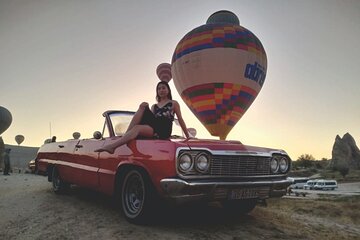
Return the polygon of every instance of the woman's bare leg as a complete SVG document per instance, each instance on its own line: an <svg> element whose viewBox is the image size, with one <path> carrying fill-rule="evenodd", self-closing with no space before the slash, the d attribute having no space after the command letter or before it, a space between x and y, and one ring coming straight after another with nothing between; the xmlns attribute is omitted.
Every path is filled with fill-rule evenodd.
<svg viewBox="0 0 360 240"><path fill-rule="evenodd" d="M138 136L140 135L146 137L152 137L154 133L153 129L150 126L146 125L135 125L134 127L124 134L121 138L114 142L99 149L96 149L95 152L101 152L105 151L110 153L113 154L116 148L125 144L134 139Z"/></svg>
<svg viewBox="0 0 360 240"><path fill-rule="evenodd" d="M131 129L136 125L140 124L142 118L146 107L148 107L148 104L144 102L141 104L140 104L139 108L135 114L134 115L126 131L127 132L131 130L129 129Z"/></svg>

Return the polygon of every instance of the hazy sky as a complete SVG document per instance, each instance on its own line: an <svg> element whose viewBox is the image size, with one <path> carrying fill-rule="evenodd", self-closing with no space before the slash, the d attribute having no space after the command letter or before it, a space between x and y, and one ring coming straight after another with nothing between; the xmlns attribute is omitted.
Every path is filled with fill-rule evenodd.
<svg viewBox="0 0 360 240"><path fill-rule="evenodd" d="M60 140L71 139L73 131L79 131L84 138L91 137L94 130L102 130L103 120L102 113L109 109L136 110L141 101L155 103L155 86L158 81L155 70L161 62L170 62L174 49L182 37L191 30L203 24L212 13L223 9L232 11L239 17L241 25L253 32L261 41L267 53L268 63L267 75L264 86L253 104L229 134L227 139L241 140L244 144L285 149L294 160L306 152L318 159L330 158L333 144L337 133L342 137L348 131L360 145L360 1L338 0L262 0L229 0L135 1L103 1L80 0L76 1L34 0L0 0L0 105L10 110L13 117L12 125L2 136L6 144L16 144L14 138L18 133L25 136L24 146L40 146L50 135L50 122L52 134ZM186 124L197 129L199 137L213 138L186 106L171 83L174 98L180 102Z"/></svg>

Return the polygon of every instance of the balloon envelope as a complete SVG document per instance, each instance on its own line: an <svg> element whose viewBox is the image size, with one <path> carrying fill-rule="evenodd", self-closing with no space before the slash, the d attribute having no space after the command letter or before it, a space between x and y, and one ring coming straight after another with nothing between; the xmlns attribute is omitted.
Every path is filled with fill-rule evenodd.
<svg viewBox="0 0 360 240"><path fill-rule="evenodd" d="M0 135L8 129L8 128L11 124L12 120L12 116L10 112L5 108L1 106L0 107Z"/></svg>
<svg viewBox="0 0 360 240"><path fill-rule="evenodd" d="M79 132L74 132L73 135L74 140L75 139L79 139L81 135Z"/></svg>
<svg viewBox="0 0 360 240"><path fill-rule="evenodd" d="M25 139L23 135L16 135L15 137L15 141L16 141L19 146L24 140Z"/></svg>
<svg viewBox="0 0 360 240"><path fill-rule="evenodd" d="M220 11L210 16L208 23L192 30L181 39L174 52L172 59L172 74L176 88L184 101L190 109L211 134L224 139L250 106L263 86L265 80L267 64L267 59L265 51L259 39L251 32L238 24L239 22L235 14L228 11Z"/></svg>

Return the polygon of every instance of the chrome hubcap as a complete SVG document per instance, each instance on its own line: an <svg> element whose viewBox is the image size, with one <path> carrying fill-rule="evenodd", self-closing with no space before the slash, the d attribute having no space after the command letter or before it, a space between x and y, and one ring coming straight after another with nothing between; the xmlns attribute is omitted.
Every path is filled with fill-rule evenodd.
<svg viewBox="0 0 360 240"><path fill-rule="evenodd" d="M142 209L144 201L145 194L144 187L144 183L142 178L140 174L136 172L134 172L128 176L125 183L124 190L123 199L125 206L126 214L130 217L134 217L140 213Z"/></svg>

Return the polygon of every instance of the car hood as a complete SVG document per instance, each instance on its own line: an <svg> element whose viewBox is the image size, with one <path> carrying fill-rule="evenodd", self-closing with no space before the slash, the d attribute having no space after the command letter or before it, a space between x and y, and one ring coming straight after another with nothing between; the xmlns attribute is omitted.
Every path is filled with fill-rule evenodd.
<svg viewBox="0 0 360 240"><path fill-rule="evenodd" d="M221 152L224 154L229 154L233 153L238 154L265 155L270 155L276 153L287 155L287 154L284 150L252 146L242 144L240 141L233 141L229 140L229 141L210 139L178 139L174 141L182 145L186 144L188 148L192 149L193 148L203 149L207 149L211 151Z"/></svg>

